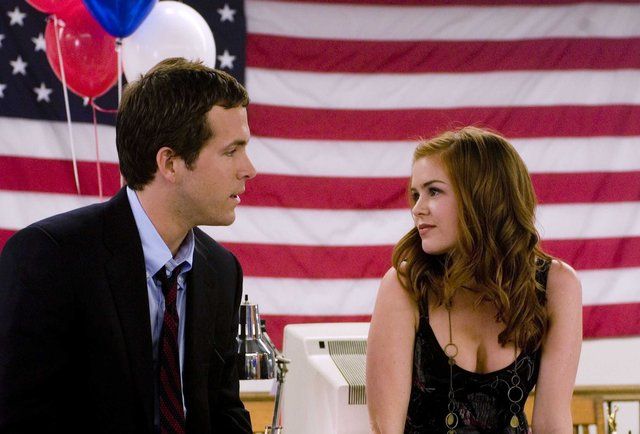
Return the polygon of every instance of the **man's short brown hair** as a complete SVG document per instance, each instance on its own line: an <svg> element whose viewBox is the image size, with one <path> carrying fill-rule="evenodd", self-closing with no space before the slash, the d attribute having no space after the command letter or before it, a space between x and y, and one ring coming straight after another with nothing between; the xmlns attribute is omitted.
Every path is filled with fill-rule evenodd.
<svg viewBox="0 0 640 434"><path fill-rule="evenodd" d="M245 88L232 76L224 72L207 67L200 62L194 62L179 58L170 58L160 62L138 80L131 83L125 89L117 115L116 130L116 142L121 172L129 186L135 190L140 190L153 179L157 169L156 156L159 149L165 146L170 147L189 166L196 160L204 144L213 134L206 115L214 105L230 108L248 105L249 99Z"/></svg>

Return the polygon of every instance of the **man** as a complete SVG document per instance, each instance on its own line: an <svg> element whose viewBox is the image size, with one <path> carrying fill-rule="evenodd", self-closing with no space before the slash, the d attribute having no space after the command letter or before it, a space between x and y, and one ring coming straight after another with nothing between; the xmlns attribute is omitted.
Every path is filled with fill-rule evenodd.
<svg viewBox="0 0 640 434"><path fill-rule="evenodd" d="M249 417L239 398L235 360L238 308L241 297L242 271L234 256L195 226L200 225L231 225L246 182L257 173L245 152L249 136L246 108L248 101L246 90L230 75L181 58L166 59L126 89L117 118L116 138L121 171L128 184L108 202L86 207L40 221L18 232L8 241L0 258L0 433L36 432L59 433L252 433Z"/></svg>

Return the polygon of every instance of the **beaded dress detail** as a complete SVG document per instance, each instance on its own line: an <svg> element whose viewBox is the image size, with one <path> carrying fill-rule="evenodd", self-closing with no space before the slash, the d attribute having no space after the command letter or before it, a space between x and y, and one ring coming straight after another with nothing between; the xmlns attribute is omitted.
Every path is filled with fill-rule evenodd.
<svg viewBox="0 0 640 434"><path fill-rule="evenodd" d="M457 426L455 430L456 434L523 434L529 432L529 426L523 411L525 402L537 379L540 363L541 349L531 352L521 353L513 363L497 371L481 374L468 371L453 364L452 381L456 404ZM448 429L443 422L448 413L450 374L449 359L440 345L429 323L427 302L420 306L420 318L414 346L412 385L404 433L409 434L447 433ZM550 261L540 263L535 279L545 288L549 269ZM522 392L514 396L514 378ZM517 427L510 426L516 407ZM545 292L540 292L540 299L542 303L546 302Z"/></svg>

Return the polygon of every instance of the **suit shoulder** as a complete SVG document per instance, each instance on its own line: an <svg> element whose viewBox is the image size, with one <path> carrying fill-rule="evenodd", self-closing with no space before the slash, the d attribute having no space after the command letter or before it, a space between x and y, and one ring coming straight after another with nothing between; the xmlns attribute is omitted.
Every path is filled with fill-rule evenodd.
<svg viewBox="0 0 640 434"><path fill-rule="evenodd" d="M39 235L44 235L56 244L63 243L68 240L78 237L87 237L94 231L101 226L102 214L104 208L104 204L94 204L55 215L33 223L17 232L12 238L28 240Z"/></svg>

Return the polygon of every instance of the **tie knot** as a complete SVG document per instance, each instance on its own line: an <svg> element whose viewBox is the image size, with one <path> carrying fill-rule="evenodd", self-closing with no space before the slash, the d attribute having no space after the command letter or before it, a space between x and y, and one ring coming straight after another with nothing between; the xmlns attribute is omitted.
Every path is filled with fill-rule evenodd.
<svg viewBox="0 0 640 434"><path fill-rule="evenodd" d="M154 277L158 279L161 283L161 288L165 297L168 292L177 290L177 280L183 267L184 262L176 267L168 278L167 274L167 267L165 266L160 269L155 275Z"/></svg>

